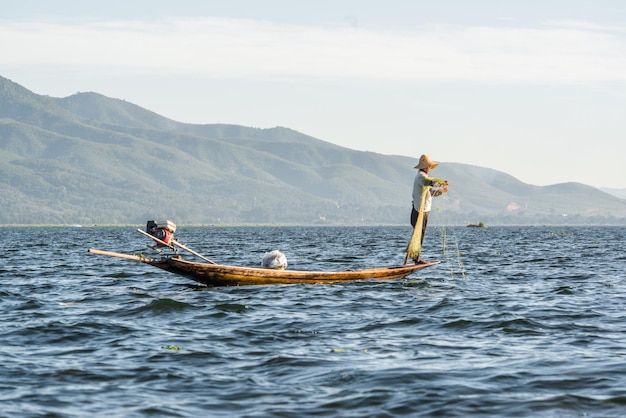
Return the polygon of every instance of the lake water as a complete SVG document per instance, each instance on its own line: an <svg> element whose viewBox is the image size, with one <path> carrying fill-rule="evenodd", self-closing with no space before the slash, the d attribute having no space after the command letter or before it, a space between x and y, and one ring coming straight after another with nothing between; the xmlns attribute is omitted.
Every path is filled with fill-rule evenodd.
<svg viewBox="0 0 626 418"><path fill-rule="evenodd" d="M142 263L86 253L88 248L131 253L147 252L147 240L132 227L56 228L0 228L0 417L308 417L319 416L354 417L486 417L626 417L626 227L546 227L428 228L424 258L443 262L400 280L355 282L341 285L286 285L209 288ZM216 262L257 267L264 252L277 248L287 255L290 269L335 270L400 265L410 232L408 227L255 227L179 227L176 239Z"/></svg>

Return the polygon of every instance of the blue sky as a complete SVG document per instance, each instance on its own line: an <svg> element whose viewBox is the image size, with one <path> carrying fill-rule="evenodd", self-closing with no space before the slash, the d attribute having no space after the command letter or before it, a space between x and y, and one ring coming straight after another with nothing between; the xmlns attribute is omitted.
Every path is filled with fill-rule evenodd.
<svg viewBox="0 0 626 418"><path fill-rule="evenodd" d="M284 126L351 149L419 157L423 152L440 162L460 162L504 171L529 184L544 185L573 181L601 187L626 188L626 117L626 1L617 0L424 1L420 0L210 1L135 1L3 0L0 4L0 74L38 93L62 98L77 92L92 91L133 103L178 121L194 123L230 123L263 128Z"/></svg>

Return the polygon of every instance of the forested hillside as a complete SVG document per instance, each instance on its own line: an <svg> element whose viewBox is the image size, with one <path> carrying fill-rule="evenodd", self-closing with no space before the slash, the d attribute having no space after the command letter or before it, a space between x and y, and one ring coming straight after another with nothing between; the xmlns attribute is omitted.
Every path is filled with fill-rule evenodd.
<svg viewBox="0 0 626 418"><path fill-rule="evenodd" d="M266 223L277 224L405 224L409 215L414 166L419 156L392 156L346 149L284 127L262 129L231 125L201 125L185 124L168 119L126 101L106 97L96 93L79 93L62 99L39 95L0 76L0 224L101 224L142 223L151 218L169 218L179 223L212 224ZM461 224L480 220L491 224L512 223L626 223L626 201L586 185L571 183L542 187L525 184L502 172L464 164L443 162L437 170L436 175L451 181L450 193L437 200L433 222Z"/></svg>

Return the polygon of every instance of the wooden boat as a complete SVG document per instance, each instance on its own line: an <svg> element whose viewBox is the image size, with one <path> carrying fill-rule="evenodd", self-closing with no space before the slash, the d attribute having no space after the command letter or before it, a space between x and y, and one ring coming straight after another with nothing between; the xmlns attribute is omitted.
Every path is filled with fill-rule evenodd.
<svg viewBox="0 0 626 418"><path fill-rule="evenodd" d="M174 239L173 235L176 230L176 225L170 221L161 222L147 221L146 232L140 229L136 230L154 241L156 247L167 248L173 251L174 255L164 256L162 250L160 258L153 258L93 249L87 250L91 253L139 261L164 270L186 277L203 284L211 286L230 286L280 284L329 284L371 279L384 280L403 278L416 271L440 263L434 262L415 264L407 264L408 252L404 265L395 267L381 267L358 270L338 271L309 271L263 268L241 267L218 264L198 253ZM196 262L183 259L177 252L180 248L204 261ZM265 256L275 252L284 258L284 255L278 251L273 251ZM282 269L287 266L286 259L281 264Z"/></svg>
<svg viewBox="0 0 626 418"><path fill-rule="evenodd" d="M281 284L331 284L370 279L385 280L403 278L419 270L440 263L438 262L430 262L422 264L410 264L394 267L384 267L335 272L324 271L282 270L233 266L204 262L197 262L186 260L179 255L164 257L156 259L140 256L93 249L88 249L91 253L135 260L188 278L200 283L211 286L231 286Z"/></svg>
<svg viewBox="0 0 626 418"><path fill-rule="evenodd" d="M478 223L471 223L466 226L469 227L473 227L482 228L486 228L486 224L484 222L480 222Z"/></svg>

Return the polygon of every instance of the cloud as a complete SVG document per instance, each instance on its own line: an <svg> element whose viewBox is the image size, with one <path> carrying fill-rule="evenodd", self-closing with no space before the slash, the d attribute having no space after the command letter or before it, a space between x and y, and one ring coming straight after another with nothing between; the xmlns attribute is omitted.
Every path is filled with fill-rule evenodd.
<svg viewBox="0 0 626 418"><path fill-rule="evenodd" d="M607 28L581 22L551 22L545 26L533 28L442 25L423 25L410 30L333 26L300 26L261 21L202 17L164 19L155 21L27 22L0 21L0 38L12 40L4 44L0 64L10 68L31 67L123 74L188 75L216 78L350 78L407 82L453 82L554 84L626 82L626 40L624 28Z"/></svg>

